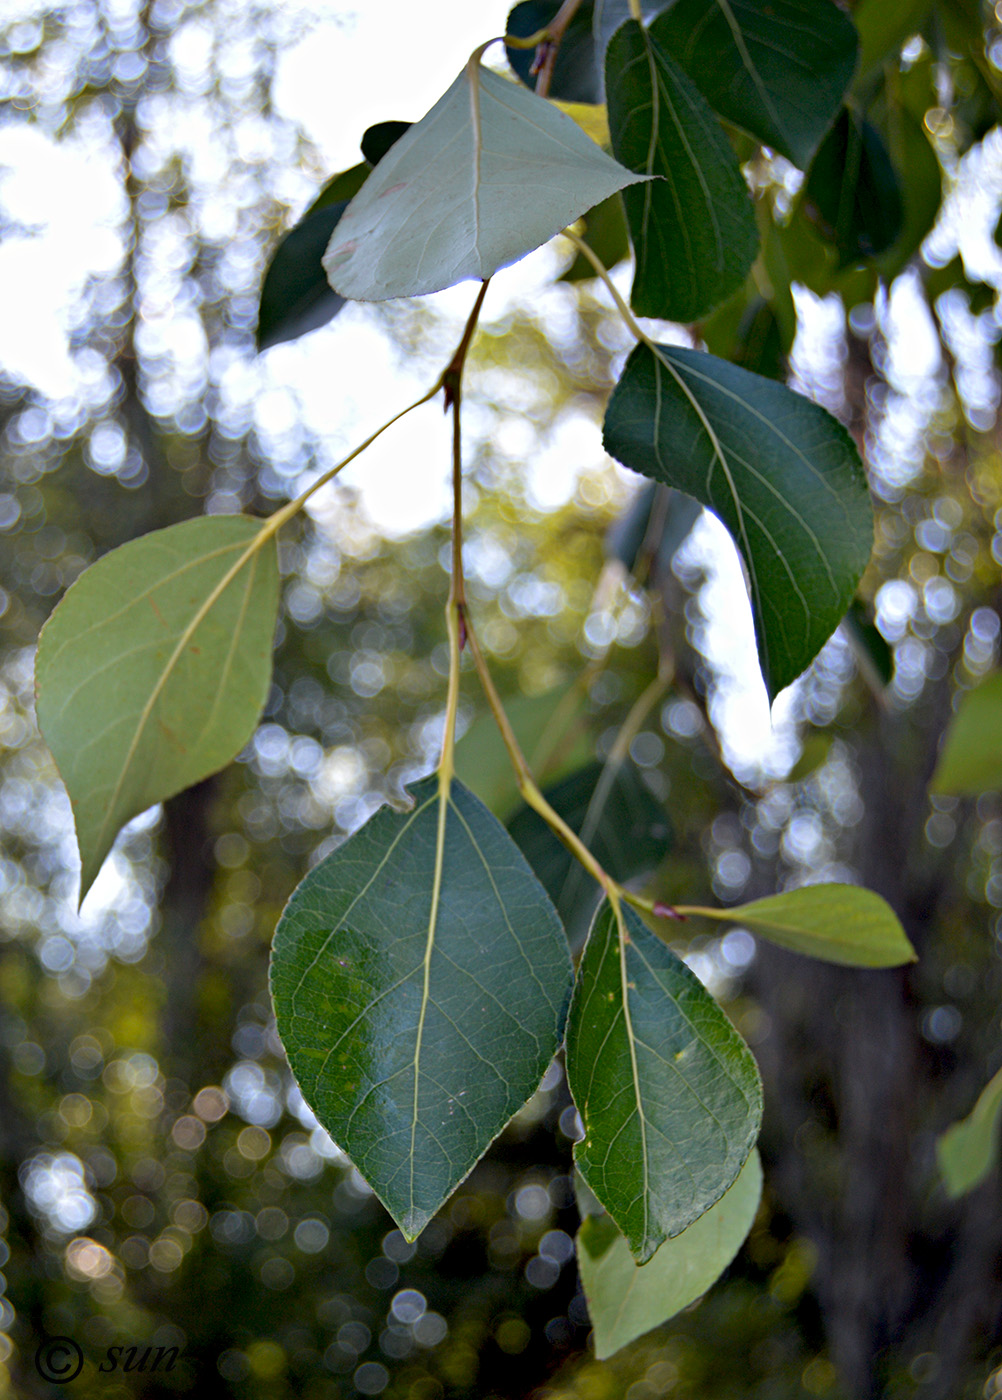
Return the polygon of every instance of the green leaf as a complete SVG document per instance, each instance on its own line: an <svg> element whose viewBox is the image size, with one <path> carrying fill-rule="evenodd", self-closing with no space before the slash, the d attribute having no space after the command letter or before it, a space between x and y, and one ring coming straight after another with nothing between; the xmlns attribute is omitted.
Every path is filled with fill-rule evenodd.
<svg viewBox="0 0 1002 1400"><path fill-rule="evenodd" d="M410 128L412 123L405 121L391 120L375 124L367 129L361 139L360 145L363 156L371 166L375 166Z"/></svg>
<svg viewBox="0 0 1002 1400"><path fill-rule="evenodd" d="M832 632L851 601L872 545L872 513L864 474L850 435L828 412L785 387L703 353L661 344L653 351L642 343L635 348L607 408L604 431L605 448L624 465L690 494L719 515L736 541L748 570L761 666L772 695L800 675Z"/></svg>
<svg viewBox="0 0 1002 1400"><path fill-rule="evenodd" d="M1002 1071L1000 1069L983 1090L970 1114L949 1127L937 1141L937 1159L947 1192L952 1198L958 1198L979 1185L987 1176L998 1159L999 1151L999 1124L1002 1117Z"/></svg>
<svg viewBox="0 0 1002 1400"><path fill-rule="evenodd" d="M996 671L975 688L962 694L944 740L929 790L939 794L976 795L1002 788L1002 671Z"/></svg>
<svg viewBox="0 0 1002 1400"><path fill-rule="evenodd" d="M544 791L548 802L612 877L621 883L656 869L670 849L671 829L666 813L646 784L636 766L629 762L613 765L593 762ZM600 895L598 885L534 810L523 804L507 824L508 830L554 902L572 945L583 941Z"/></svg>
<svg viewBox="0 0 1002 1400"><path fill-rule="evenodd" d="M597 57L600 67L604 66L604 60L608 45L616 31L625 23L635 19L631 7L630 0L593 0L592 13L592 25ZM642 18L646 24L673 0L642 0L641 6Z"/></svg>
<svg viewBox="0 0 1002 1400"><path fill-rule="evenodd" d="M330 281L336 292L350 299L377 300L429 293L470 278L487 279L499 268L514 263L616 191L643 178L621 167L552 104L478 64L475 55L440 101L391 148L343 216L323 260Z"/></svg>
<svg viewBox="0 0 1002 1400"><path fill-rule="evenodd" d="M589 0L585 0L575 13L559 44L550 83L549 96L563 101L594 104L602 102L601 66L598 60L592 32L592 6ZM560 9L560 0L523 0L510 11L505 33L524 39L548 27ZM522 82L534 89L536 79L532 71L536 50L518 49L505 45L509 63Z"/></svg>
<svg viewBox="0 0 1002 1400"><path fill-rule="evenodd" d="M134 816L226 766L252 734L268 693L279 592L275 537L255 548L264 521L236 515L197 518L146 535L106 554L73 583L41 631L36 662L37 720L69 792L81 856L81 900L94 880L121 826Z"/></svg>
<svg viewBox="0 0 1002 1400"><path fill-rule="evenodd" d="M267 267L261 291L256 339L259 352L297 338L329 322L343 308L344 300L331 289L322 265L322 257L332 234L350 201L366 179L370 167L361 163L351 170L333 177L302 218L280 241Z"/></svg>
<svg viewBox="0 0 1002 1400"><path fill-rule="evenodd" d="M900 180L903 212L901 231L892 246L876 260L887 281L893 280L910 262L935 223L942 203L942 174L940 164L924 124L924 112L937 103L936 72L930 56L926 55L904 75L893 73L888 77L883 125L890 157Z"/></svg>
<svg viewBox="0 0 1002 1400"><path fill-rule="evenodd" d="M657 23L659 40L682 66L716 112L804 169L836 116L857 64L858 37L851 21L829 0L771 0L767 6L759 0L678 0Z"/></svg>
<svg viewBox="0 0 1002 1400"><path fill-rule="evenodd" d="M434 776L413 787L414 810L403 814L384 808L305 878L286 907L275 935L271 979L278 1028L294 1073L312 1110L372 1186L408 1239L414 1239L537 1086L559 1045L572 977L566 942L554 909L511 838L477 799L456 781L443 791Z"/></svg>
<svg viewBox="0 0 1002 1400"><path fill-rule="evenodd" d="M580 963L567 1027L567 1080L584 1125L584 1138L575 1145L575 1159L585 1181L615 1221L639 1262L646 1262L666 1239L680 1234L721 1197L738 1175L755 1142L761 1118L762 1096L758 1071L750 1051L711 996L680 959L647 928L629 906L615 910L605 901L598 910Z"/></svg>
<svg viewBox="0 0 1002 1400"><path fill-rule="evenodd" d="M826 238L835 242L841 267L888 251L901 235L904 221L904 208L900 184L884 144L873 125L845 108L821 147L805 181L803 204Z"/></svg>
<svg viewBox="0 0 1002 1400"><path fill-rule="evenodd" d="M740 925L787 949L835 963L861 967L892 967L916 960L916 955L895 913L883 898L863 887L834 883L822 883L803 886L784 893L722 910L678 905L677 912Z"/></svg>
<svg viewBox="0 0 1002 1400"><path fill-rule="evenodd" d="M585 218L584 240L592 249L606 268L611 269L630 255L630 247L625 212L621 195L617 193L588 212ZM575 282L593 279L596 275L595 269L585 255L579 251L571 265L559 280L570 282Z"/></svg>
<svg viewBox="0 0 1002 1400"><path fill-rule="evenodd" d="M734 152L718 121L695 86L663 46L659 38L664 17L659 17L648 30L634 20L617 29L606 53L606 83L609 123L614 154L624 165L651 178L646 184L623 192L637 261L630 303L639 314L687 322L702 316L740 287L757 253L758 233L751 200Z"/></svg>
<svg viewBox="0 0 1002 1400"><path fill-rule="evenodd" d="M843 625L859 665L872 689L877 691L890 684L893 678L894 664L893 650L874 624L871 611L858 598L854 599L843 621Z"/></svg>
<svg viewBox="0 0 1002 1400"><path fill-rule="evenodd" d="M555 780L593 758L594 747L584 716L586 697L578 686L555 688L539 696L521 696L506 702L506 711L517 740L538 780ZM518 807L521 800L516 776L493 715L487 710L479 716L457 744L455 754L456 774L500 820L505 821Z"/></svg>
<svg viewBox="0 0 1002 1400"><path fill-rule="evenodd" d="M761 1196L762 1174L758 1152L754 1148L733 1184L720 1199L683 1232L662 1244L650 1262L640 1267L631 1256L628 1245L608 1215L587 1215L577 1234L577 1250L580 1275L594 1330L595 1356L602 1361L644 1333L666 1321L700 1298L732 1262L753 1224Z"/></svg>
<svg viewBox="0 0 1002 1400"><path fill-rule="evenodd" d="M932 7L932 0L897 0L891 5L885 0L860 0L853 12L853 21L858 31L860 41L859 84L863 84L886 59L896 59L904 42L922 29Z"/></svg>

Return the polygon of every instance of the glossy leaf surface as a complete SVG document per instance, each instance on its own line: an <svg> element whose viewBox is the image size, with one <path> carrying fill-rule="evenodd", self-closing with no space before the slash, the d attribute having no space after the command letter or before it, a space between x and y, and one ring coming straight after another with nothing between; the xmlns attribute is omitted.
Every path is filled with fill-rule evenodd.
<svg viewBox="0 0 1002 1400"><path fill-rule="evenodd" d="M659 39L685 69L715 111L804 169L836 116L857 64L858 37L851 21L829 0L773 0L766 6L759 0L677 0L655 24Z"/></svg>
<svg viewBox="0 0 1002 1400"><path fill-rule="evenodd" d="M894 911L880 896L860 886L819 882L722 911L680 906L680 911L740 925L784 948L831 962L861 967L893 967L915 960L916 955Z"/></svg>
<svg viewBox="0 0 1002 1400"><path fill-rule="evenodd" d="M572 978L566 942L554 909L512 840L481 803L456 781L444 798L434 777L414 785L414 810L403 814L384 808L305 878L290 900L276 932L272 964L272 990L279 1030L294 1074L317 1117L362 1173L409 1239L414 1239L536 1087L559 1045Z"/></svg>
<svg viewBox="0 0 1002 1400"><path fill-rule="evenodd" d="M299 221L280 241L267 267L261 290L256 340L259 352L297 338L329 322L343 308L344 300L331 289L322 264L323 253L343 213L369 173L368 165L360 164L331 180Z"/></svg>
<svg viewBox="0 0 1002 1400"><path fill-rule="evenodd" d="M608 874L621 883L656 869L670 848L671 831L667 815L632 762L612 766L595 761L545 790L544 794L555 811L581 839ZM535 811L523 804L509 822L507 828L551 897L572 943L583 941L599 898L599 887Z"/></svg>
<svg viewBox="0 0 1002 1400"><path fill-rule="evenodd" d="M341 219L323 262L334 290L349 299L376 300L434 292L468 278L483 279L523 257L611 194L641 178L620 166L553 105L472 60L437 104L393 145Z"/></svg>
<svg viewBox="0 0 1002 1400"><path fill-rule="evenodd" d="M658 39L662 17L648 29L632 20L617 30L606 54L606 90L613 152L624 165L652 179L623 192L636 261L631 304L639 314L687 322L702 316L740 287L755 257L758 244L757 226L747 187L731 145L705 99Z"/></svg>
<svg viewBox="0 0 1002 1400"><path fill-rule="evenodd" d="M999 1157L999 1130L1002 1117L1002 1069L985 1086L970 1114L965 1118L951 1125L937 1142L937 1159L948 1194L955 1199L975 1188L987 1177Z"/></svg>
<svg viewBox="0 0 1002 1400"><path fill-rule="evenodd" d="M605 1360L639 1336L676 1315L706 1292L734 1259L754 1221L762 1191L762 1172L758 1153L754 1148L737 1178L724 1195L681 1234L665 1242L646 1266L637 1265L625 1240L609 1216L587 1215L577 1234L577 1255L581 1279L594 1331L595 1356Z"/></svg>
<svg viewBox="0 0 1002 1400"><path fill-rule="evenodd" d="M575 1145L575 1159L586 1183L613 1218L639 1262L646 1262L666 1239L678 1235L721 1198L736 1177L756 1140L762 1111L761 1085L751 1052L706 989L680 959L645 926L633 910L623 905L620 915L605 901L596 915L578 971L567 1032L567 1080L584 1125L584 1138Z"/></svg>
<svg viewBox="0 0 1002 1400"><path fill-rule="evenodd" d="M604 429L605 448L623 464L691 495L717 513L730 530L748 568L760 662L772 695L800 674L834 630L850 602L869 557L872 541L872 514L864 473L849 434L829 413L788 388L703 353L661 344L655 352L642 343L635 349L609 402Z"/></svg>
<svg viewBox="0 0 1002 1400"><path fill-rule="evenodd" d="M996 671L975 688L961 695L958 707L948 728L930 787L933 792L960 795L974 795L1002 788L1002 672Z"/></svg>
<svg viewBox="0 0 1002 1400"><path fill-rule="evenodd" d="M90 887L121 826L137 814L217 771L232 759L252 734L268 692L279 589L275 539L255 551L248 550L264 523L243 515L201 517L140 537L103 556L72 585L41 631L36 664L37 713L40 729L53 754L71 800L81 858L81 899Z"/></svg>

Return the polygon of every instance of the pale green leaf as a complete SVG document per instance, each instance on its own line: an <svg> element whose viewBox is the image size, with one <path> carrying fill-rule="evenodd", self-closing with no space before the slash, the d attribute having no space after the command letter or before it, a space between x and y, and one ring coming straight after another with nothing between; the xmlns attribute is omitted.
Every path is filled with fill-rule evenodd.
<svg viewBox="0 0 1002 1400"><path fill-rule="evenodd" d="M917 958L898 918L886 901L874 892L858 886L834 883L809 884L777 895L725 909L678 905L677 912L737 924L784 948L835 963L871 968L899 966Z"/></svg>
<svg viewBox="0 0 1002 1400"><path fill-rule="evenodd" d="M341 218L323 261L334 291L349 299L378 300L433 292L469 278L483 279L526 255L616 191L643 178L623 168L583 133L573 120L544 99L482 66L473 58L439 102L389 150Z"/></svg>
<svg viewBox="0 0 1002 1400"><path fill-rule="evenodd" d="M833 631L849 605L871 552L873 523L865 476L854 444L845 429L824 409L782 385L703 353L668 345L637 345L610 400L604 426L605 449L626 466L686 492L716 512L730 530L748 569L760 660L767 686L774 695L804 670Z"/></svg>
<svg viewBox="0 0 1002 1400"><path fill-rule="evenodd" d="M291 898L276 931L270 978L278 1026L294 1075L317 1118L352 1159L409 1239L414 1239L537 1086L559 1045L572 978L566 942L553 906L510 837L480 802L457 781L443 792L436 777L413 787L414 809L404 814L384 808L305 878Z"/></svg>
<svg viewBox="0 0 1002 1400"><path fill-rule="evenodd" d="M952 1197L957 1198L973 1189L985 1179L998 1159L999 1149L999 1127L1002 1116L1002 1069L987 1084L969 1115L950 1126L937 1142L937 1159L947 1192Z"/></svg>
<svg viewBox="0 0 1002 1400"><path fill-rule="evenodd" d="M538 696L519 696L505 703L510 725L538 781L554 781L588 761L595 753L584 712L587 697L578 685L554 689ZM517 778L493 714L488 710L478 716L455 748L456 775L504 822L521 804Z"/></svg>
<svg viewBox="0 0 1002 1400"><path fill-rule="evenodd" d="M705 988L680 959L645 926L633 910L623 905L618 913L605 901L597 912L578 971L567 1032L567 1080L582 1120L585 1137L575 1145L575 1159L584 1179L625 1236L632 1254L644 1264L666 1239L680 1234L725 1194L748 1157L758 1133L762 1109L761 1083L752 1053Z"/></svg>
<svg viewBox="0 0 1002 1400"><path fill-rule="evenodd" d="M613 152L624 165L654 179L623 193L636 259L631 304L639 314L687 322L704 315L741 286L755 258L759 238L753 207L734 150L708 103L657 38L664 15L648 29L633 20L618 28L606 54L606 88Z"/></svg>
<svg viewBox="0 0 1002 1400"><path fill-rule="evenodd" d="M53 754L71 800L81 858L81 899L90 887L121 826L137 814L214 773L230 761L251 736L268 693L279 592L275 538L254 547L265 522L237 515L196 518L143 536L103 556L72 585L40 633L36 666L37 713L40 729Z"/></svg>
<svg viewBox="0 0 1002 1400"><path fill-rule="evenodd" d="M721 1199L680 1234L662 1244L648 1264L637 1265L625 1240L608 1216L587 1215L577 1234L577 1252L581 1280L593 1326L596 1358L604 1360L644 1333L668 1320L702 1296L732 1262L753 1224L762 1190L762 1172L758 1153L754 1148L737 1178Z"/></svg>
<svg viewBox="0 0 1002 1400"><path fill-rule="evenodd" d="M931 792L943 794L976 795L1002 788L1002 671L996 671L972 690L963 693L947 732L930 786Z"/></svg>

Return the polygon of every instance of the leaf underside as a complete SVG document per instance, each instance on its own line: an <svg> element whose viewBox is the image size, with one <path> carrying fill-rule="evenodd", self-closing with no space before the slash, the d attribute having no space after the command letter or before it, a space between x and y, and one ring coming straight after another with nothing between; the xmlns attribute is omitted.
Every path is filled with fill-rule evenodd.
<svg viewBox="0 0 1002 1400"><path fill-rule="evenodd" d="M575 1159L585 1181L619 1227L639 1263L647 1262L666 1239L680 1234L720 1198L735 1179L755 1143L761 1118L762 1096L757 1067L749 1049L693 972L624 905L618 915L607 901L599 907L580 965L567 1026L567 1080L584 1125L584 1138L575 1145Z"/></svg>
<svg viewBox="0 0 1002 1400"><path fill-rule="evenodd" d="M288 904L275 935L271 977L278 1027L294 1074L318 1119L352 1159L409 1239L414 1239L536 1087L559 1045L572 978L566 942L553 907L509 835L475 797L455 780L445 797L432 777L413 787L414 809L402 814L384 808L304 879Z"/></svg>
<svg viewBox="0 0 1002 1400"><path fill-rule="evenodd" d="M376 300L434 292L469 278L483 279L526 255L618 190L643 178L619 165L586 136L569 116L521 86L471 62L427 115L407 131L387 153L342 218L323 260L329 280L339 294L349 299Z"/></svg>
<svg viewBox="0 0 1002 1400"><path fill-rule="evenodd" d="M754 1148L737 1178L721 1199L678 1236L663 1243L649 1263L639 1267L631 1255L628 1245L609 1216L586 1216L577 1234L577 1250L581 1278L593 1327L596 1358L606 1359L639 1336L671 1318L704 1294L733 1260L753 1224L762 1190L762 1172L758 1153Z"/></svg>
<svg viewBox="0 0 1002 1400"><path fill-rule="evenodd" d="M41 631L36 664L37 720L70 795L81 858L81 898L88 891L121 826L137 814L207 777L229 762L252 734L268 692L280 586L274 538L247 557L248 547L264 525L259 519L236 515L198 518L148 534L105 555L74 583ZM236 566L236 571L210 604L210 598Z"/></svg>
<svg viewBox="0 0 1002 1400"><path fill-rule="evenodd" d="M610 400L605 419L604 440L607 451L626 466L685 492L713 510L725 522L743 557L749 575L760 662L768 689L774 695L804 670L833 631L849 605L872 548L872 511L860 458L846 430L825 410L784 386L705 354L672 346L637 345Z"/></svg>
<svg viewBox="0 0 1002 1400"><path fill-rule="evenodd" d="M739 288L753 263L759 242L754 210L735 154L717 119L699 91L658 40L660 17L648 30L634 20L617 29L606 54L606 83L610 129L615 157L632 170L654 178L623 192L636 261L631 303L638 313L687 323L705 314Z"/></svg>

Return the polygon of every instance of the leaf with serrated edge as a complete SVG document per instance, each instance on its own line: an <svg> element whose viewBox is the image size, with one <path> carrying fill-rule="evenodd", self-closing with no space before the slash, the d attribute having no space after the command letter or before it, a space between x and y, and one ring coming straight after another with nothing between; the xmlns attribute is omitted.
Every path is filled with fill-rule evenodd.
<svg viewBox="0 0 1002 1400"><path fill-rule="evenodd" d="M916 954L891 906L873 891L857 886L835 883L817 883L727 909L679 906L677 912L741 925L769 941L793 951L835 963L861 967L892 967L916 960Z"/></svg>
<svg viewBox="0 0 1002 1400"><path fill-rule="evenodd" d="M689 75L714 110L806 170L816 148L834 120L855 72L859 42L853 23L829 0L772 0L765 6L758 0L677 0L656 23L658 38Z"/></svg>
<svg viewBox="0 0 1002 1400"><path fill-rule="evenodd" d="M975 687L960 696L958 707L947 730L930 787L933 793L971 796L1002 789L1002 671L996 671Z"/></svg>
<svg viewBox="0 0 1002 1400"><path fill-rule="evenodd" d="M198 518L140 537L103 556L72 585L41 631L36 662L37 720L70 795L81 857L81 900L91 885L121 826L134 816L223 768L250 738L268 694L279 594L276 544L273 537L255 548L264 521L236 515Z"/></svg>
<svg viewBox="0 0 1002 1400"><path fill-rule="evenodd" d="M721 1197L735 1179L754 1145L761 1119L762 1090L754 1057L718 1005L687 966L625 905L616 910L607 900L598 909L579 968L567 1026L567 1081L582 1120L585 1137L575 1145L575 1160L585 1181L622 1231L634 1256L644 1264L666 1239L680 1234Z"/></svg>
<svg viewBox="0 0 1002 1400"><path fill-rule="evenodd" d="M872 510L859 455L846 430L825 410L784 386L705 354L668 345L649 346L637 345L610 400L604 423L605 449L626 466L686 492L716 512L731 532L748 568L760 660L766 683L773 696L802 672L834 630L851 601L872 549Z"/></svg>
<svg viewBox="0 0 1002 1400"><path fill-rule="evenodd" d="M952 1198L958 1198L979 1185L987 1177L999 1156L999 1122L1002 1117L1002 1069L987 1084L969 1115L950 1126L937 1142L937 1159L947 1192Z"/></svg>
<svg viewBox="0 0 1002 1400"><path fill-rule="evenodd" d="M414 808L406 814L384 808L307 876L293 895L276 930L270 977L278 1027L294 1076L319 1120L350 1157L410 1240L417 1235L536 1088L559 1045L571 983L570 961L562 929L548 898L510 837L474 795L454 780L443 788L434 776L413 787Z"/></svg>
<svg viewBox="0 0 1002 1400"><path fill-rule="evenodd" d="M344 298L375 301L434 292L469 278L484 279L529 253L616 191L645 178L621 167L552 104L478 64L476 54L439 102L388 151L340 221L323 260L331 285Z"/></svg>
<svg viewBox="0 0 1002 1400"><path fill-rule="evenodd" d="M641 1266L634 1261L626 1242L608 1216L586 1216L577 1234L577 1252L581 1281L594 1331L595 1356L603 1361L638 1337L671 1318L702 1296L732 1262L753 1224L762 1190L762 1172L758 1153L754 1148L737 1178L724 1195L681 1234L663 1243L649 1263Z"/></svg>
<svg viewBox="0 0 1002 1400"><path fill-rule="evenodd" d="M630 305L640 314L689 323L708 312L741 286L754 260L758 245L757 225L748 190L732 147L712 110L689 78L657 40L660 18L648 30L634 20L617 29L606 54L606 88L613 152L624 165L654 179L623 192L636 261Z"/></svg>

